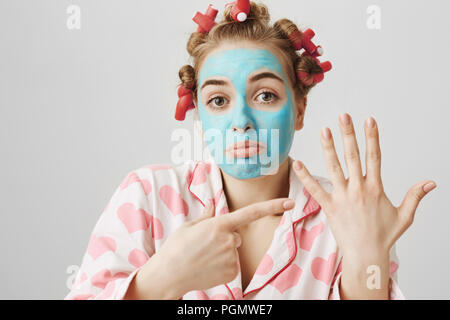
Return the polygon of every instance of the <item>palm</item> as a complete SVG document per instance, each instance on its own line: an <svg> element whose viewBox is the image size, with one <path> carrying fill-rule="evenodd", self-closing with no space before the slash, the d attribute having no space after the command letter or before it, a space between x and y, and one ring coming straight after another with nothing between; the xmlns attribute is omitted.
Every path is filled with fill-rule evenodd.
<svg viewBox="0 0 450 320"><path fill-rule="evenodd" d="M409 189L400 207L395 207L384 192L380 171L381 167L381 154L378 129L374 120L372 127L367 120L365 127L366 147L366 176L362 175L361 162L353 124L349 115L347 124L341 117L340 127L344 145L345 159L349 175L346 180L337 156L331 131L327 128L322 129L321 139L327 170L334 188L331 194L326 192L303 165L299 170L294 163L294 169L307 190L321 206L329 221L331 229L340 247L349 250L371 247L390 249L397 240L408 228L412 224L417 206L426 193L423 188L427 181L418 183Z"/></svg>

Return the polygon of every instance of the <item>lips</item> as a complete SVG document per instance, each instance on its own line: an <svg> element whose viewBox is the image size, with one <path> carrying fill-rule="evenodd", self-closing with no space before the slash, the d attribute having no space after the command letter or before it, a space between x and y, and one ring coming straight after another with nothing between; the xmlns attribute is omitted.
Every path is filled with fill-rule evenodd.
<svg viewBox="0 0 450 320"><path fill-rule="evenodd" d="M226 149L226 153L234 157L235 158L248 158L258 154L262 152L266 147L264 144L260 143L250 140L246 141L243 141L237 142Z"/></svg>

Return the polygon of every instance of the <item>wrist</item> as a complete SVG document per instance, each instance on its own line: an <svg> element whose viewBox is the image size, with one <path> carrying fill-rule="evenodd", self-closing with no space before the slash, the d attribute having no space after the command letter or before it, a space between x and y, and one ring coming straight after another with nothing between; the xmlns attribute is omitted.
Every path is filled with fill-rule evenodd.
<svg viewBox="0 0 450 320"><path fill-rule="evenodd" d="M389 250L381 246L358 246L360 247L344 249L346 248L341 249L343 257L347 260L356 261L360 260L361 261L370 261L384 259L389 256Z"/></svg>
<svg viewBox="0 0 450 320"><path fill-rule="evenodd" d="M367 252L347 253L343 253L342 260L342 268L346 270L350 275L350 273L363 278L367 278L368 273L372 273L374 269L380 270L381 274L385 275L389 270L389 252L385 251L365 251Z"/></svg>
<svg viewBox="0 0 450 320"><path fill-rule="evenodd" d="M179 299L187 292L182 285L183 283L179 277L180 274L176 272L172 272L165 261L163 261L159 255L154 254L150 259L136 274L136 286L140 294L147 299L153 300L155 299L168 300Z"/></svg>
<svg viewBox="0 0 450 320"><path fill-rule="evenodd" d="M389 295L388 291L389 277L389 252L383 251L372 251L358 254L343 254L342 259L342 273L340 285L340 290L341 296L345 299L387 299Z"/></svg>

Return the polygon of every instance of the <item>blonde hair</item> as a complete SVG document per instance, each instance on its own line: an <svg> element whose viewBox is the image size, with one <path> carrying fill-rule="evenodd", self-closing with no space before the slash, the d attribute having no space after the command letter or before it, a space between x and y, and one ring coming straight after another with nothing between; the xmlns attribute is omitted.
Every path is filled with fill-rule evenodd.
<svg viewBox="0 0 450 320"><path fill-rule="evenodd" d="M204 59L211 50L218 47L223 41L237 41L242 40L250 41L267 46L277 48L283 59L287 64L287 76L293 88L296 97L302 97L306 96L311 88L314 87L314 83L308 86L302 83L297 77L297 72L302 71L312 75L322 73L322 69L312 57L299 55L293 46L289 37L293 32L297 32L301 33L296 24L287 19L280 19L270 26L270 16L267 6L261 3L256 3L251 1L250 13L244 22L236 22L231 15L231 6L227 7L224 12L222 21L218 22L208 33L195 32L191 34L186 47L188 52L193 60L193 66L189 65L184 65L179 71L179 77L183 86L192 90L193 94L193 99L197 104L197 81L199 73L199 67Z"/></svg>

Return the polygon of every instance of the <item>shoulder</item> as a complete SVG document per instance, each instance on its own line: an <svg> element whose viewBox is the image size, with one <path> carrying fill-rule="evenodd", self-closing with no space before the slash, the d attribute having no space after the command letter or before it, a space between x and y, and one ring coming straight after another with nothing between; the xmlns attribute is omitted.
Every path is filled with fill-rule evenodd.
<svg viewBox="0 0 450 320"><path fill-rule="evenodd" d="M210 162L197 160L189 160L177 165L166 163L146 164L128 172L122 181L121 186L124 186L132 182L140 181L145 186L146 183L156 187L158 186L169 185L174 188L180 190L190 185L193 178L193 173L205 168L207 168L209 172L212 164Z"/></svg>
<svg viewBox="0 0 450 320"><path fill-rule="evenodd" d="M189 160L177 165L166 163L159 163L147 164L140 167L134 170L137 174L144 176L150 177L151 176L156 178L161 177L173 176L174 175L178 176L182 175L192 169L196 165L196 161Z"/></svg>
<svg viewBox="0 0 450 320"><path fill-rule="evenodd" d="M150 189L154 189L159 186L165 185L169 185L177 189L184 185L188 182L190 174L195 166L197 161L187 161L177 165L166 163L160 163L146 164L135 168L126 172L120 184L119 188L123 189L127 187L127 186L136 182L140 182L142 187Z"/></svg>

